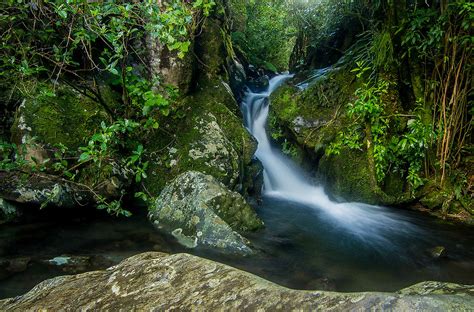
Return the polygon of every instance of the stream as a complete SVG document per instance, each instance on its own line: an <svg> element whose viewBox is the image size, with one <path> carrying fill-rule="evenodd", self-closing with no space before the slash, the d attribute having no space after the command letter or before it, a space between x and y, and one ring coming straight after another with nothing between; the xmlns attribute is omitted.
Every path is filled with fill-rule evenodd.
<svg viewBox="0 0 474 312"><path fill-rule="evenodd" d="M60 275L77 273L106 268L132 255L148 251L157 251L170 253L187 252L234 266L290 288L344 291L395 291L421 281L432 280L470 284L474 284L474 235L471 227L446 222L416 212L356 203L340 203L332 201L321 186L315 185L269 140L266 130L270 94L291 75L281 75L272 79L268 91L260 93L247 93L242 105L246 127L260 143L256 155L265 167L263 203L254 206L266 225L264 230L246 235L254 246L257 254L247 257L220 254L207 249L187 249L179 245L174 239L156 231L147 219L145 207L129 207L135 214L129 218L112 218L104 212L85 207L75 210L41 210L20 224L0 225L0 299L23 294L45 279ZM443 246L446 254L441 257L433 256L433 248Z"/></svg>

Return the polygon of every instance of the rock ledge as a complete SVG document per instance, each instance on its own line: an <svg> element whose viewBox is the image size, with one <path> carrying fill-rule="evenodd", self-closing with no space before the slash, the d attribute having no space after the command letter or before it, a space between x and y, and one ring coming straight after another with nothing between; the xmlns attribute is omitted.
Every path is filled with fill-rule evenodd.
<svg viewBox="0 0 474 312"><path fill-rule="evenodd" d="M299 291L282 287L253 275L228 266L187 254L177 254L171 255L149 252L129 258L118 265L104 271L90 272L78 275L58 277L42 282L25 295L0 301L0 311L56 311L60 310L103 311L123 311L200 310L204 311L225 310L286 310L326 310L335 311L360 310L417 311L469 311L474 305L474 286L463 286L454 284L434 282L424 282L395 293L341 293L317 291Z"/></svg>

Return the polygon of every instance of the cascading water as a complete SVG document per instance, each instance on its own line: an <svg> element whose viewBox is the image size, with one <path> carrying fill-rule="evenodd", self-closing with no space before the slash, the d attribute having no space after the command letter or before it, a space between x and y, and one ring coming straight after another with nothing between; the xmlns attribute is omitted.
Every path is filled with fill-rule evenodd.
<svg viewBox="0 0 474 312"><path fill-rule="evenodd" d="M271 197L298 203L312 208L335 227L340 228L371 244L383 244L385 249L391 246L392 237L399 235L411 235L418 231L415 227L386 208L359 203L338 203L331 200L325 192L323 187L311 184L297 167L279 150L272 145L266 131L266 125L269 109L269 96L284 82L293 76L287 74L277 76L270 80L267 92L257 93L247 92L242 104L245 125L258 142L256 156L262 163L264 167L264 195Z"/></svg>

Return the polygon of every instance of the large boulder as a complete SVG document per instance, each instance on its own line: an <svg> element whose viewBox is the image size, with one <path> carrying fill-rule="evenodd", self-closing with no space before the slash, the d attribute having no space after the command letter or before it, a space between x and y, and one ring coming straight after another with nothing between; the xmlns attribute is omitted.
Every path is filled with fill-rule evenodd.
<svg viewBox="0 0 474 312"><path fill-rule="evenodd" d="M39 145L53 146L57 144L64 144L69 150L74 151L86 144L86 139L90 137L95 131L99 129L102 121L111 121L109 113L105 107L111 107L115 105L111 91L107 89L102 90L104 95L109 94L107 102L103 105L80 92L76 89L68 85L62 84L55 86L51 84L40 84L30 91L33 93L28 97L24 99L17 112L15 121L11 129L12 137L12 142L19 144L27 144L32 138Z"/></svg>
<svg viewBox="0 0 474 312"><path fill-rule="evenodd" d="M369 156L365 145L360 149L343 148L339 155L328 156L325 151L329 145L336 140L339 133L345 130L351 123L346 114L346 106L354 100L354 93L360 83L356 78L355 74L346 67L337 68L333 67L308 72L299 75L292 81L276 90L271 97L269 128L273 137L285 142L287 150L294 151L291 156L302 165L306 166L319 181L325 185L326 189L337 197L352 201L357 201L375 204L398 204L410 199L405 195L406 183L399 174L388 174L380 187L371 183L375 178L370 170Z"/></svg>
<svg viewBox="0 0 474 312"><path fill-rule="evenodd" d="M240 194L231 191L211 176L198 172L190 171L179 176L165 188L150 209L149 218L157 227L175 236L179 242L188 247L195 247L201 245L218 248L224 251L247 254L251 252L247 240L237 233L259 229L263 226L262 222Z"/></svg>
<svg viewBox="0 0 474 312"><path fill-rule="evenodd" d="M243 125L241 114L237 100L242 94L246 78L245 70L237 58L231 42L227 13L228 11L227 2L218 0L212 12L200 25L199 35L194 37L191 47L194 52L188 53L192 58L192 62L188 62L188 56L179 61L180 65L171 69L179 74L186 68L194 73L190 82L188 75L184 74L187 78L183 80L186 86L178 85L184 91L171 116L164 118L161 122L159 140L154 133L148 138L147 149L149 153L149 164L148 178L145 182L146 189L153 194L158 194L170 180L189 170L196 170L213 176L232 190L238 191L244 195L254 193L259 195L258 177L262 174L261 165L253 159L257 144ZM165 75L165 82L174 82Z"/></svg>
<svg viewBox="0 0 474 312"><path fill-rule="evenodd" d="M73 158L79 156L79 147L87 145L87 140L100 129L103 122L108 123L112 122L111 113L116 108L119 101L115 92L103 85L96 87L101 97L95 99L86 86L72 86L68 84L59 84L55 85L47 83L31 82L31 94L23 99L16 113L15 120L11 128L11 141L20 147L19 152L26 161L33 165L51 164L54 160L58 151L64 148L66 161L74 162ZM90 162L81 166L81 169L75 178L76 184L44 174L39 175L32 172L25 183L20 176L25 176L24 172L1 173L10 175L14 178L6 183L0 183L0 193L6 198L23 203L43 204L47 202L53 205L62 206L76 206L76 198L80 201L84 196L76 197L79 193L88 193L86 202L91 202L91 191L86 189L92 189L96 193L107 198L120 196L120 189L129 183L126 172L119 162L111 160L101 165ZM29 170L27 165L24 170Z"/></svg>
<svg viewBox="0 0 474 312"><path fill-rule="evenodd" d="M228 266L187 254L144 253L127 259L118 265L107 270L59 277L42 282L25 295L0 301L0 311L57 311L61 310L102 311L126 311L130 310L149 311L172 310L202 310L209 311L220 310L279 311L302 310L347 311L470 311L474 305L474 286L464 286L450 283L430 282L421 283L394 293L365 292L361 293L342 293L319 291L302 291L289 289L275 284L253 275Z"/></svg>
<svg viewBox="0 0 474 312"><path fill-rule="evenodd" d="M151 193L156 194L160 192L169 181L181 174L190 170L195 170L211 175L231 189L245 194L259 191L254 188L254 174L260 174L259 164L252 160L257 146L256 142L244 127L238 111L238 106L227 84L220 79L208 84L200 90L182 100L178 113L182 113L182 116L174 116L163 121L162 130L166 134L173 134L161 136L159 140L151 137L147 148L150 152L150 164L148 178L145 182L147 190Z"/></svg>

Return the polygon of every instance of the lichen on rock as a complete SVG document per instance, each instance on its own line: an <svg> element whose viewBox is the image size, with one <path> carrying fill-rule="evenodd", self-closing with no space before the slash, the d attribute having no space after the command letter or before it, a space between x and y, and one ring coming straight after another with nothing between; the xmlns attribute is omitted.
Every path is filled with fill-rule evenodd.
<svg viewBox="0 0 474 312"><path fill-rule="evenodd" d="M148 148L150 152L150 164L148 178L145 182L147 189L153 193L159 193L164 187L168 181L189 170L195 170L211 175L231 189L240 191L244 194L253 188L253 178L248 176L259 170L252 170L256 165L253 161L253 155L256 149L256 143L242 124L242 120L237 116L238 106L234 98L222 81L216 80L213 84L209 83L201 90L185 98L181 101L179 110L185 112L184 117L176 122L172 119L164 120L162 127L169 133L174 133L173 136L160 137L160 140L152 139Z"/></svg>
<svg viewBox="0 0 474 312"><path fill-rule="evenodd" d="M183 310L287 311L292 310L358 311L470 311L474 303L473 286L436 282L424 282L394 293L369 292L347 293L293 290L273 283L249 273L209 260L186 254L170 255L150 252L134 256L107 270L57 277L40 283L25 295L0 301L0 311L19 311L42 310L55 311L67 309L86 311L104 310L109 311L134 310L142 311Z"/></svg>
<svg viewBox="0 0 474 312"><path fill-rule="evenodd" d="M251 250L248 245L248 241L236 232L244 232L258 229L264 226L262 222L240 194L231 191L211 176L198 172L190 171L179 176L165 188L150 209L149 218L157 227L176 237L178 241L187 247L206 246L215 247L227 252L249 254Z"/></svg>

